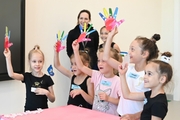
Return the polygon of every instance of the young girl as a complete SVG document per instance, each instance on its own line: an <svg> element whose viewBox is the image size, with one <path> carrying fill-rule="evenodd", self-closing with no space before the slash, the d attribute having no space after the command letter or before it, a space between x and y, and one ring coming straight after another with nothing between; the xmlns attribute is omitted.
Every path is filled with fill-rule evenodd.
<svg viewBox="0 0 180 120"><path fill-rule="evenodd" d="M165 85L171 80L172 76L173 73L172 68L167 62L167 57L171 57L171 53L167 52L163 54L165 58L161 59L164 61L158 60L153 60L149 62L148 63L145 68L144 83L144 87L152 89L150 91L144 92L131 92L128 87L125 74L128 68L126 64L124 68L123 68L121 64L119 67L119 72L121 80L121 85L123 96L124 98L132 100L136 100L141 101L145 100L146 102L143 109L140 119L141 120L163 120L166 115L167 111L167 100L166 95L164 91L163 86Z"/></svg>
<svg viewBox="0 0 180 120"><path fill-rule="evenodd" d="M144 88L144 83L142 77L143 79L144 73L144 69L146 65L148 60L154 59L158 57L158 53L159 51L157 46L154 40L156 40L156 41L160 39L160 35L156 34L152 37L155 39L151 40L150 39L143 37L138 37L134 40L132 42L129 49L130 63L132 63L135 65L129 65L128 68L126 75L127 82L131 92L143 92L149 90L146 88ZM121 116L127 114L134 114L134 119L140 117L140 114L142 110L143 106L144 103L140 101L135 101L124 99L123 96L121 96L117 111ZM109 56L110 45L112 41L112 39L117 32L118 32L116 27L115 29L111 31L108 35L108 37L105 46L105 50L103 58L109 65L116 69L118 69L118 65L121 64L120 62L113 59Z"/></svg>
<svg viewBox="0 0 180 120"><path fill-rule="evenodd" d="M30 110L30 111L35 110L39 109L37 108L41 108L43 109L48 108L48 103L47 105L48 100L47 100L48 98L50 102L54 102L55 101L55 97L53 89L53 84L54 84L50 76L48 76L42 72L42 70L44 62L44 55L39 46L37 45L29 52L28 56L29 64L30 64L30 68L32 72L27 72L22 74L16 73L13 70L12 64L11 61L11 53L9 49L5 49L4 51L4 55L6 58L6 62L8 74L11 78L22 81L26 86L26 96L25 111Z"/></svg>
<svg viewBox="0 0 180 120"><path fill-rule="evenodd" d="M73 53L70 58L71 64L71 71L63 67L60 63L59 56L59 54L60 53L56 52L56 46L55 44L54 51L54 65L57 70L69 78L70 78L71 82L70 93L67 105L72 104L78 106L80 106L86 108L92 109L93 97L93 92L94 94L93 88L93 84L89 81L91 80L90 76L89 76L77 68L76 62ZM81 60L82 60L84 65L88 67L90 62L90 58L87 52L85 51L80 51Z"/></svg>
<svg viewBox="0 0 180 120"><path fill-rule="evenodd" d="M104 48L104 46L106 42L108 35L109 32L106 28L106 26L103 26L100 30L100 36L101 40L105 43L103 43L99 45L99 49ZM120 53L120 49L118 45L116 43L112 42L111 44L111 48L115 49L116 50L119 55ZM122 62L122 58L121 54L119 58L120 60L118 61Z"/></svg>
<svg viewBox="0 0 180 120"><path fill-rule="evenodd" d="M101 40L105 43L99 45L99 49L104 47L106 41L108 36L109 31L106 29L106 26L103 26L100 30L100 36ZM118 53L120 53L120 49L118 45L116 43L112 42L111 44L111 48L115 49Z"/></svg>
<svg viewBox="0 0 180 120"><path fill-rule="evenodd" d="M114 76L113 68L107 64L107 63L102 60L103 54L103 50L101 49L99 50L98 57L98 65L99 71L95 70L93 70L84 65L83 64L80 58L78 50L79 50L79 45L76 40L75 40L72 45L74 52L76 62L79 69L90 76L91 76L91 82L94 83L94 90L95 92L93 104L93 110L97 110L103 112L115 115L118 115L116 111L118 102L119 101L120 85L119 77L115 75ZM118 56L117 52L113 51L112 53L111 51L111 56L119 60L119 54Z"/></svg>

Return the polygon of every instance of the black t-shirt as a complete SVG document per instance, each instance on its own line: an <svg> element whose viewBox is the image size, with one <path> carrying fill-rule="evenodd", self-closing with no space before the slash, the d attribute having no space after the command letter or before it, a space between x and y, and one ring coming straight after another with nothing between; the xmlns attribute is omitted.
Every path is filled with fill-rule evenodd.
<svg viewBox="0 0 180 120"><path fill-rule="evenodd" d="M69 95L68 104L67 102L68 105L71 104L73 105L82 107L91 109L92 107L92 105L91 105L87 102L85 100L82 96L83 95L77 95L77 96L73 98ZM76 76L74 75L73 75L71 83L70 92L75 89L81 89L88 94L87 85L87 81L90 76L87 76L83 82L79 85L75 84L74 81L74 80Z"/></svg>
<svg viewBox="0 0 180 120"><path fill-rule="evenodd" d="M159 94L156 96L152 98L150 98L151 92L152 91L148 91L144 93L147 100L147 102L144 106L141 116L141 120L151 120L151 116L154 116L164 119L164 118L166 115L168 110L168 106L167 99L165 94Z"/></svg>
<svg viewBox="0 0 180 120"><path fill-rule="evenodd" d="M54 83L50 76L44 74L42 77L36 77L34 76L30 73L25 73L23 74L24 76L24 80L21 82L25 83L26 87L26 96L25 111L30 110L30 111L35 110L37 110L39 108L43 109L48 108L47 100L47 96L45 95L37 95L33 92L31 92L31 87L39 88L43 88L47 90L48 90L48 87L52 86Z"/></svg>

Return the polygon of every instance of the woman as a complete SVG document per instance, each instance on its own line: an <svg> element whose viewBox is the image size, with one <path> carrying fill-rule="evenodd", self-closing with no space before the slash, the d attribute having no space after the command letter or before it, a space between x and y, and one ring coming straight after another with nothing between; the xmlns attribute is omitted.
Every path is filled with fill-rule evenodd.
<svg viewBox="0 0 180 120"><path fill-rule="evenodd" d="M67 52L67 55L70 57L73 53L72 45L73 41L77 39L81 33L80 29L80 25L83 28L85 22L87 25L87 29L90 25L89 23L91 20L91 15L90 11L86 10L81 10L78 15L77 20L77 24L74 29L70 30L69 34L68 32L67 43L67 50L66 48ZM91 39L91 41L87 42L88 41L82 42L80 44L79 50L84 50L84 51L88 49L88 53L91 58L91 64L90 64L92 69L98 69L97 66L97 54L96 54L98 49L99 41L99 36L97 31L96 31L92 33L86 37ZM91 27L91 29L89 31L93 30L93 27Z"/></svg>

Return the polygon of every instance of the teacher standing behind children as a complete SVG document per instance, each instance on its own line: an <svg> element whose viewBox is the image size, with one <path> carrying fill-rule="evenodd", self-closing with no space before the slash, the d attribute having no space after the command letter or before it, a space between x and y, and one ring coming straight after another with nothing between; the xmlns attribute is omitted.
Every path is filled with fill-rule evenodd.
<svg viewBox="0 0 180 120"><path fill-rule="evenodd" d="M67 50L66 48L67 52L67 55L70 57L73 53L72 45L73 41L77 39L81 33L81 29L79 28L83 28L85 22L87 26L86 28L87 28L91 25L89 23L91 20L91 15L90 11L83 9L85 10L81 10L78 15L77 20L77 24L74 29L70 30L68 34L67 41ZM92 69L98 69L97 66L97 54L96 54L98 49L99 41L99 36L97 31L96 31L92 33L88 35L87 34L87 38L91 39L91 41L85 41L80 43L79 51L80 50L84 50L86 53L86 49L88 53L91 58L91 63L90 65ZM93 27L91 27L91 29L89 31L93 30Z"/></svg>

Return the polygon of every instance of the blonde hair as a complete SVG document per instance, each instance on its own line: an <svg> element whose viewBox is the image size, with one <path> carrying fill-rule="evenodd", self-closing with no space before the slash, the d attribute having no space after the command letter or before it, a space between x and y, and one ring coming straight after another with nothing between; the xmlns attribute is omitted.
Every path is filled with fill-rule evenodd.
<svg viewBox="0 0 180 120"><path fill-rule="evenodd" d="M120 57L117 51L118 50L116 50L112 48L110 48L110 57L114 58L115 60L119 61L119 57ZM104 52L104 48L100 48L98 52L98 54Z"/></svg>
<svg viewBox="0 0 180 120"><path fill-rule="evenodd" d="M104 28L105 28L107 31L106 26L104 26L100 28L100 34ZM109 31L108 30L108 32L109 32Z"/></svg>
<svg viewBox="0 0 180 120"><path fill-rule="evenodd" d="M31 50L30 51L28 55L28 60L30 60L32 56L33 53L40 53L43 57L43 62L44 60L44 53L40 50L40 46L39 45L35 45L33 49Z"/></svg>
<svg viewBox="0 0 180 120"><path fill-rule="evenodd" d="M88 64L89 69L90 67L90 65L91 59L88 53L89 53L89 50L87 48L84 50L79 50L79 54L82 62L84 65L87 64ZM74 56L74 55L73 53L70 58L71 60Z"/></svg>
<svg viewBox="0 0 180 120"><path fill-rule="evenodd" d="M110 57L114 58L115 60L120 61L120 56L116 50L112 48L110 50ZM98 52L98 54L103 53L104 52L104 48L100 48ZM113 73L116 75L118 75L118 70L114 69L113 68Z"/></svg>

